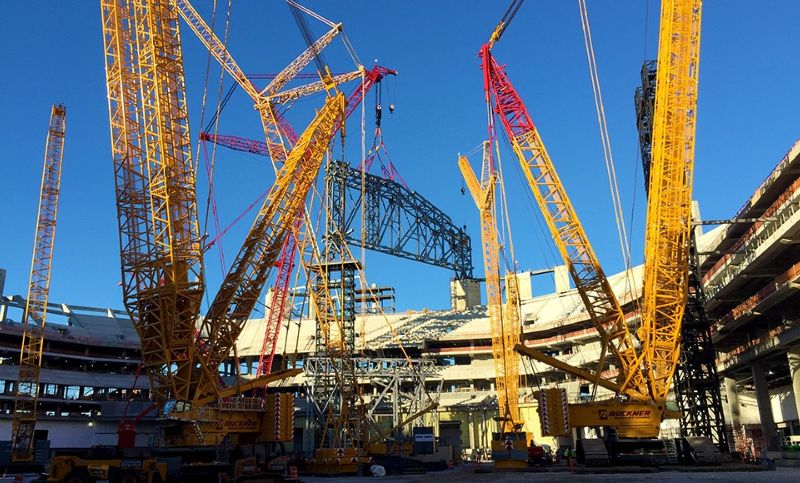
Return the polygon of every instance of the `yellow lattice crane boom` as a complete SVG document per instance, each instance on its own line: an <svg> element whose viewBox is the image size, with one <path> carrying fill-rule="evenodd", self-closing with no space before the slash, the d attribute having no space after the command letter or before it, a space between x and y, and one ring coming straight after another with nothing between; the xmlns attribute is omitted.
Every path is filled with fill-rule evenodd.
<svg viewBox="0 0 800 483"><path fill-rule="evenodd" d="M278 173L277 178L261 208L237 256L202 322L201 333L208 341L208 359L205 366L211 369L219 365L235 346L236 339L258 300L270 270L278 257L283 243L304 206L307 195L318 173L325 153L337 126L343 119L345 103L344 94L338 93L327 98L326 103L306 130L301 136ZM208 387L202 387L196 396L208 396Z"/></svg>
<svg viewBox="0 0 800 483"><path fill-rule="evenodd" d="M19 376L16 383L14 411L12 418L12 457L14 462L29 462L33 460L34 432L37 419L37 408L40 375L55 234L60 188L61 172L66 124L66 109L64 105L52 105L47 137L29 283L25 309L22 319L22 341L20 355Z"/></svg>
<svg viewBox="0 0 800 483"><path fill-rule="evenodd" d="M123 300L141 339L142 363L150 379L152 396L161 406L169 399L188 399L195 359L195 324L204 288L203 265L197 218L197 212L178 18L166 0L103 0L102 10L112 154L114 164L122 266Z"/></svg>
<svg viewBox="0 0 800 483"><path fill-rule="evenodd" d="M500 431L492 440L492 452L496 467L518 468L526 465L528 435L520 430L524 423L520 415L519 402L519 355L513 350L520 340L519 293L516 274L511 272L506 275L507 304L503 305L500 269L500 245L496 214L496 187L499 175L494 170L490 140L483 143L481 181L477 179L467 158L460 155L458 165L469 191L479 210L487 303L487 307L492 343L492 352L495 370L495 382L498 405Z"/></svg>
<svg viewBox="0 0 800 483"><path fill-rule="evenodd" d="M519 340L519 318L516 318L517 328L505 324L510 320L504 320L504 309L500 279L499 246L495 200L495 190L497 182L497 174L487 167L485 162L481 182L478 181L466 157L460 155L458 164L470 193L479 209L487 302L487 308L490 324L497 396L502 432L513 432L515 424L520 422L518 402L519 360L513 348ZM488 143L484 143L484 153L491 148Z"/></svg>
<svg viewBox="0 0 800 483"><path fill-rule="evenodd" d="M252 99L260 115L270 156L274 162L286 159L289 149L282 133L276 110L276 104L333 88L340 83L355 79L363 75L363 68L359 66L356 71L335 76L331 76L329 72L320 72L321 80L307 85L279 92L291 80L333 40L341 33L342 25L329 23L331 30L317 40L275 77L265 89L259 91L247 77L228 50L202 18L188 0L169 0L175 4L180 14L209 52L234 79Z"/></svg>
<svg viewBox="0 0 800 483"><path fill-rule="evenodd" d="M652 146L652 158L647 213L641 338L643 339L645 359L648 366L652 395L660 404L666 399L679 358L681 325L688 294L688 260L691 223L691 205L694 162L701 17L702 0L662 0Z"/></svg>

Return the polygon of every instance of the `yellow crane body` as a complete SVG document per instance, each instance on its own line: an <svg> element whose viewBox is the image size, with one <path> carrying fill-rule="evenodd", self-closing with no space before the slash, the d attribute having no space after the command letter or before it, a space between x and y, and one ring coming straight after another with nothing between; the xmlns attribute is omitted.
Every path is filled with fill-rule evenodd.
<svg viewBox="0 0 800 483"><path fill-rule="evenodd" d="M12 421L12 462L32 462L34 455L34 434L37 418L40 372L41 367L56 225L66 124L66 110L64 105L53 105L51 111L46 146L28 290L22 321L22 340L20 354L19 374L14 395L15 399Z"/></svg>
<svg viewBox="0 0 800 483"><path fill-rule="evenodd" d="M482 180L478 181L467 158L460 155L458 165L467 186L480 212L482 249L487 300L487 312L489 317L499 415L500 433L492 441L492 453L496 466L508 468L523 467L527 464L527 453L528 435L518 431L522 424L519 407L519 357L514 350L520 339L519 300L518 282L515 273L509 273L506 279L508 302L504 309L500 279L499 245L496 215L495 191L498 178L496 173L490 168L489 155L490 145L487 141L483 147L483 159Z"/></svg>
<svg viewBox="0 0 800 483"><path fill-rule="evenodd" d="M632 401L611 401L569 405L569 423L573 426L612 426L624 437L658 437L661 420L680 416L664 407L679 358L681 323L687 300L689 239L691 224L691 200L694 163L701 12L702 0L662 0L651 168L646 228L642 320L638 335L643 347L637 350L624 322L621 310L577 220L533 124L519 99L514 99L515 92L503 78L502 69L492 60L489 67L499 80L491 82L507 132L527 178L562 254L569 263L573 279L583 299L605 342L611 341L620 364L620 379L616 382L602 380L598 373L593 380L599 385L629 397ZM534 349L518 345L519 352L583 378L591 378L584 370L571 367ZM485 65L490 52L486 47L483 52ZM510 109L503 110L503 98Z"/></svg>
<svg viewBox="0 0 800 483"><path fill-rule="evenodd" d="M288 156L243 247L203 323L198 339L197 323L204 282L184 82L179 29L179 12L175 0L103 0L101 4L112 148L115 173L124 302L140 338L143 364L149 378L152 394L163 416L180 423L165 429L165 444L200 446L217 444L229 438L230 442L271 440L264 423L273 414L266 415L263 398L229 397L298 371L281 371L225 388L218 377L218 365L229 354L243 322L248 317L292 223L303 205L332 138L343 119L344 95L331 95Z"/></svg>
<svg viewBox="0 0 800 483"><path fill-rule="evenodd" d="M645 238L645 262L641 335L653 398L661 405L666 400L680 354L680 330L688 292L688 263L691 222L691 206L696 124L701 16L702 0L663 0L661 12L652 149L652 157Z"/></svg>

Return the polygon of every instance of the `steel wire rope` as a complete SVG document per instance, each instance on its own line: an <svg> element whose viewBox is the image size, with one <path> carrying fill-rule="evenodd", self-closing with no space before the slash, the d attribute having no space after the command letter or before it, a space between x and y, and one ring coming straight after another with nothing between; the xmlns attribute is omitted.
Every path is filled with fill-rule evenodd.
<svg viewBox="0 0 800 483"><path fill-rule="evenodd" d="M555 253L555 243L549 230L545 230L543 223L543 216L540 211L535 209L538 203L529 189L525 185L522 190L523 195L528 201L524 204L529 212L531 218L535 219L538 230L538 234L535 230L534 232L542 243L538 243L542 258L546 266L554 267L568 263L562 259L560 254ZM574 311L574 307L568 308L564 302L564 297L558 296L557 299L565 316L570 314ZM512 163L519 179L525 179L525 175L519 163ZM506 133L501 138L504 142L505 147L513 152L513 146ZM555 272L554 274L554 292L555 290Z"/></svg>
<svg viewBox="0 0 800 483"><path fill-rule="evenodd" d="M201 141L208 184L208 190L203 227L203 237L207 234L209 210L212 213L216 230L218 234L220 229L214 186L214 176L215 160L217 148L216 143L212 148L210 164L205 141ZM214 115L211 121L214 125L216 135L218 131L219 118L222 110L230 95L222 97L224 70L221 65L217 91L217 101ZM208 83L212 54L208 50L203 100L203 105L200 123L202 127L205 117L205 111L207 99ZM227 4L223 45L227 45L230 29L231 0ZM224 252L222 245L218 247L222 275L226 272ZM217 0L213 1L211 28L213 30L216 21L217 9ZM200 156L200 145L198 145L198 161ZM206 294L206 303L209 303L207 292Z"/></svg>
<svg viewBox="0 0 800 483"><path fill-rule="evenodd" d="M510 269L508 261L504 256L506 264L506 269L516 273L516 261L512 235L510 217L508 208L505 184L505 180L503 172L502 163L500 155L499 144L496 140L494 143L494 147L496 151L497 163L500 184L501 198L501 205L503 208L501 212L501 226L504 226L504 231L507 231L508 244L511 260ZM506 245L505 240L502 246ZM501 236L506 234L504 232Z"/></svg>
<svg viewBox="0 0 800 483"><path fill-rule="evenodd" d="M624 292L637 308L641 309L640 303L635 294L636 287L632 271L630 243L631 239L626 230L622 205L616 175L616 171L606 119L599 76L587 8L585 0L578 0L579 13L592 86L596 112L607 173L617 229L618 239L624 262L625 286ZM592 399L596 396L597 387L596 384L593 388ZM602 372L602 367L597 369Z"/></svg>
<svg viewBox="0 0 800 483"><path fill-rule="evenodd" d="M201 100L201 113L200 124L202 125L204 120L207 101L208 87L212 56L210 50L207 55L207 59L204 80L203 94ZM202 142L197 144L193 166L195 181L195 187L198 178L199 170L198 171ZM212 29L215 22L217 5L217 0L214 0L212 8ZM202 238L206 232L209 206L207 200L206 209L205 207L206 213L203 230ZM210 305L209 293L205 290L203 295L207 306ZM208 170L206 174L208 178Z"/></svg>
<svg viewBox="0 0 800 483"><path fill-rule="evenodd" d="M527 199L528 203L525 204L531 215L536 221L539 237L545 242L540 244L540 249L545 261L549 258L553 267L559 265L559 260L562 264L567 263L560 259L560 255L556 255L552 236L548 234L544 227L541 213L534 209L537 203L529 189L522 189L523 194ZM535 368L536 362L526 357L521 359L528 362L534 375L537 388L541 390L540 380L543 378ZM567 307L564 301L564 297L556 297L565 317L571 316L577 307ZM524 174L521 167L518 163L513 163L520 178L524 179ZM507 137L503 136L507 148L512 149L511 144ZM560 388L561 380L554 380L554 385ZM563 322L556 325L562 327L564 326ZM546 243L548 239L552 243ZM580 300L578 304L582 307ZM543 249L546 245L547 250ZM524 329L522 333L524 336Z"/></svg>
<svg viewBox="0 0 800 483"><path fill-rule="evenodd" d="M624 217L610 137L607 123L598 70L588 14L586 0L578 0L579 12L591 82L597 119L612 202L619 244L623 260L626 282L626 292L632 295L633 285L631 278L631 254Z"/></svg>
<svg viewBox="0 0 800 483"><path fill-rule="evenodd" d="M630 229L628 243L631 247L632 241L633 231L635 220L635 213L637 197L639 190L638 183L636 183L638 176L638 171L639 164L643 161L640 149L635 149L633 179L634 181L632 189L632 200L629 218ZM647 52L647 47L649 28L649 11L650 1L647 0L645 6L644 30L644 34L642 56L642 63L646 62ZM641 313L641 299L633 296L633 302L640 315ZM644 171L643 178L645 185L649 181L644 178ZM641 315L638 323L641 324Z"/></svg>
<svg viewBox="0 0 800 483"><path fill-rule="evenodd" d="M365 80L364 72L362 70L361 81L361 113L360 126L361 148L361 184L360 188L361 194L361 226L360 261L362 269L366 266L366 251L365 247L366 231L366 215L365 211L366 183L366 114L365 101L366 97ZM362 354L365 350L366 342L366 305L362 301L361 308L361 330ZM376 93L380 91L381 86L378 82ZM362 286L362 291L367 287Z"/></svg>

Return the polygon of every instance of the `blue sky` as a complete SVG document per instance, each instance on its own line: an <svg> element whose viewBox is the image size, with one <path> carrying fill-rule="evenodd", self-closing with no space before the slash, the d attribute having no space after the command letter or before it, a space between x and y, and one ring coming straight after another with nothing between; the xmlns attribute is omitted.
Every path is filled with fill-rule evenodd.
<svg viewBox="0 0 800 483"><path fill-rule="evenodd" d="M3 197L0 267L8 269L5 294L26 294L47 121L51 103L67 103L68 127L50 301L121 308L118 244L98 1L75 2L8 2L0 30L0 179ZM472 237L477 275L482 273L477 211L469 198L463 195L455 156L478 145L486 133L481 74L476 53L505 9L506 2L450 1L352 1L338 2L309 1L304 3L332 20L341 21L363 64L371 66L374 59L399 71L399 76L384 85L384 102L397 105L394 114L384 116L384 139L394 162L410 186L447 211L457 224L467 224ZM800 76L795 20L800 16L800 4L789 0L755 3L742 0L704 2L695 193L705 218L730 218L800 135L795 122L800 93L795 87ZM622 269L595 115L576 1L527 1L494 51L528 106L607 273ZM643 59L656 56L659 2L642 0L588 1L607 115L626 217L633 217L633 261L641 262L644 202L632 97ZM305 46L283 1L235 2L229 48L247 73L277 72ZM448 307L450 272L433 267L367 254L367 280L397 287L399 309ZM219 151L216 177L221 223L225 226L273 181L273 174L264 160L251 155ZM509 167L507 179L517 259L522 269L537 269L553 265L555 252L515 170ZM206 54L194 35L182 24L192 135L200 131L201 100L205 78ZM260 124L248 98L237 92L224 113L220 132L260 138ZM299 131L323 100L319 95L298 103L288 116ZM349 124L346 158L357 163L361 142L357 118ZM350 70L353 65L339 42L326 57L333 71ZM230 262L249 224L245 220L226 236L223 246ZM205 259L212 297L221 277L215 251ZM367 97L367 144L371 142L373 97ZM219 72L213 63L208 88L216 93ZM198 180L201 211L205 209L205 174ZM209 19L208 3L197 0L198 9ZM316 36L324 31L323 25L310 21ZM506 149L502 156L506 165L514 160Z"/></svg>

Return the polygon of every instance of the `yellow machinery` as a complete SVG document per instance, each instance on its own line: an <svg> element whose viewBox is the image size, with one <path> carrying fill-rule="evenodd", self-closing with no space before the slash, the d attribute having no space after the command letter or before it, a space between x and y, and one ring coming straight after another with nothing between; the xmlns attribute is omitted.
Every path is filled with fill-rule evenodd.
<svg viewBox="0 0 800 483"><path fill-rule="evenodd" d="M642 346L640 351L628 328L622 310L606 278L527 109L500 65L492 57L491 49L511 20L504 18L481 51L485 82L517 158L592 321L600 334L602 349L596 373L569 365L522 344L517 345L517 351L613 391L623 399L568 406L569 425L549 424L555 435L566 434L569 426L613 427L623 437L656 437L659 433L661 419L671 415L664 406L679 354L680 325L687 296L687 266L695 124L701 1L697 0L663 0L659 52L659 68L653 143L653 171L648 202L642 323L638 336ZM603 377L607 351L614 356L619 374L615 381ZM514 2L508 12L515 13L521 2ZM552 415L558 408L548 408Z"/></svg>
<svg viewBox="0 0 800 483"><path fill-rule="evenodd" d="M480 212L482 245L488 313L492 339L492 350L496 376L495 380L499 414L500 430L496 438L492 438L492 453L496 468L518 468L527 466L527 454L528 434L519 431L522 425L518 401L519 387L519 357L513 349L520 339L519 300L516 274L511 271L506 278L508 301L504 312L500 276L498 229L496 217L495 193L498 176L494 168L491 153L492 145L488 141L483 144L482 174L479 182L465 156L459 156L458 164L467 186Z"/></svg>
<svg viewBox="0 0 800 483"><path fill-rule="evenodd" d="M660 405L666 400L679 357L681 323L686 304L688 288L688 258L696 124L701 16L702 0L662 0L652 147L652 159L647 214L641 338L654 401Z"/></svg>
<svg viewBox="0 0 800 483"><path fill-rule="evenodd" d="M66 110L64 105L52 105L47 138L30 276L26 305L22 320L22 338L19 375L16 386L14 412L12 418L12 462L17 463L29 463L34 461L34 435L37 418L37 407L40 375L55 234L60 187L61 171L66 124Z"/></svg>
<svg viewBox="0 0 800 483"><path fill-rule="evenodd" d="M124 302L141 339L142 361L162 417L174 424L164 428L165 443L170 446L210 446L226 441L232 444L273 440L264 421L273 416L266 414L263 399L242 397L242 392L300 371L280 371L229 387L220 384L218 365L234 350L234 343L261 292L282 245L306 199L336 127L341 124L345 98L339 93L332 94L290 151L233 264L198 331L196 325L204 284L201 241L198 232L193 166L191 158L178 18L185 14L188 3L171 0L103 0L102 11L112 148L115 170L121 250ZM240 72L220 41L207 29L209 49L237 79ZM204 26L192 17L189 24L196 29ZM261 106L262 117L270 108Z"/></svg>
<svg viewBox="0 0 800 483"><path fill-rule="evenodd" d="M146 454L121 454L113 448L105 447L93 448L85 458L68 455L56 455L51 458L47 481L54 483L85 483L89 481L105 481L125 483L158 483L167 481L167 463L158 462L156 458Z"/></svg>

